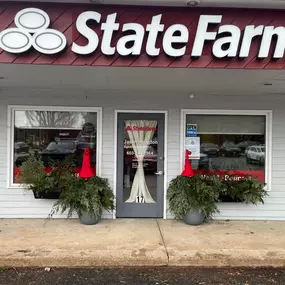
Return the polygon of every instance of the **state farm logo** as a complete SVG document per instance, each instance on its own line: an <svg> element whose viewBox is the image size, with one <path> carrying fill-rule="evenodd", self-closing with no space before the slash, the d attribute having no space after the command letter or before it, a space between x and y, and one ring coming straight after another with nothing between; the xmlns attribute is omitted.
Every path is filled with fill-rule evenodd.
<svg viewBox="0 0 285 285"><path fill-rule="evenodd" d="M63 33L53 29L49 28L50 23L50 19L48 15L43 11L39 9L33 8L29 8L21 10L17 13L14 19L15 24L17 28L10 28L3 30L0 34L0 48L8 52L13 53L22 53L28 51L32 47L38 51L44 54L55 54L62 51L66 46L67 42L66 38Z"/></svg>
<svg viewBox="0 0 285 285"><path fill-rule="evenodd" d="M251 46L256 43L258 36L260 44L256 57L262 59L270 57L277 59L283 58L285 54L285 27L281 26L249 25L245 26L243 30L235 25L223 24L223 15L200 15L196 30L190 30L187 25L176 23L169 26L164 24L162 14L154 15L144 24L135 22L120 23L117 18L118 13L112 13L105 15L95 11L84 11L77 18L73 31L77 34L72 38L78 38L78 34L87 41L83 44L72 42L70 46L71 51L78 55L88 55L97 51L107 56L112 56L116 53L120 56L139 56L142 52L151 57L161 56L162 52L171 57L178 58L184 56L189 52L189 57L200 58L203 54L207 42L211 42L212 55L219 59L226 58L247 58L251 53ZM14 20L17 28L8 28L0 33L0 48L11 53L18 54L28 51L32 47L41 53L49 55L63 51L67 44L65 36L59 31L49 28L50 18L44 11L34 8L27 8L17 13ZM194 42L189 33L195 34ZM96 25L96 29L90 26L90 22Z"/></svg>

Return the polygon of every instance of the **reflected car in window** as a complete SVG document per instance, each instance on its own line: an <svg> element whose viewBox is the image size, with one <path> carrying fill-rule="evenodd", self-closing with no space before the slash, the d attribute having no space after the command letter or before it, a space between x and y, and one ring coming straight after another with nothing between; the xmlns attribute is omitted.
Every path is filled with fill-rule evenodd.
<svg viewBox="0 0 285 285"><path fill-rule="evenodd" d="M189 156L190 161L193 169L195 170L199 170L208 171L210 170L210 159L208 155L202 152L200 152L200 159L191 159L191 156Z"/></svg>
<svg viewBox="0 0 285 285"><path fill-rule="evenodd" d="M219 152L220 150L218 146L216 144L212 143L202 143L200 148L202 153L206 154L211 157L215 157L219 156Z"/></svg>
<svg viewBox="0 0 285 285"><path fill-rule="evenodd" d="M223 156L230 157L236 157L241 155L241 150L234 142L228 141L226 142L224 142L220 150L220 154Z"/></svg>
<svg viewBox="0 0 285 285"><path fill-rule="evenodd" d="M24 142L15 142L14 147L15 152L18 153L27 153L29 152L29 148L28 144L27 144Z"/></svg>
<svg viewBox="0 0 285 285"><path fill-rule="evenodd" d="M253 146L249 147L246 154L247 162L248 163L257 163L261 165L264 165L265 161L265 146Z"/></svg>
<svg viewBox="0 0 285 285"><path fill-rule="evenodd" d="M49 143L49 144L46 149L45 149L40 153L42 160L46 166L49 163L55 161L60 161L64 160L67 156L72 155L75 153L76 149L76 145L74 141L70 140L62 140L54 142Z"/></svg>
<svg viewBox="0 0 285 285"><path fill-rule="evenodd" d="M201 170L209 171L210 167L210 161L209 157L206 153L200 152L200 158L199 162L198 169Z"/></svg>
<svg viewBox="0 0 285 285"><path fill-rule="evenodd" d="M245 152L250 146L259 145L260 145L260 143L256 141L255 141L245 140L247 141L243 141L237 144L237 145L241 150L242 153L246 153Z"/></svg>
<svg viewBox="0 0 285 285"><path fill-rule="evenodd" d="M21 166L23 162L25 162L28 158L31 155L27 152L17 153L15 151L14 156L14 165L17 167Z"/></svg>

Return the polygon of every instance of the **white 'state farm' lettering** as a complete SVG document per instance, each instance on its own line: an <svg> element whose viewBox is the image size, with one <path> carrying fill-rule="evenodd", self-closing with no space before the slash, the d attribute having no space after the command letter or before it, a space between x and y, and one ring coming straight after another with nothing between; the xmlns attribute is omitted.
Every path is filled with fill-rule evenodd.
<svg viewBox="0 0 285 285"><path fill-rule="evenodd" d="M88 55L94 53L100 49L102 53L108 56L113 55L117 53L122 56L140 56L144 40L146 37L146 43L145 50L148 55L154 57L159 56L162 48L164 53L171 57L180 57L185 55L189 39L189 33L195 33L195 37L193 47L190 56L198 58L202 55L206 42L213 42L212 55L218 58L233 58L235 57L244 58L248 57L252 44L254 38L259 37L260 41L257 57L262 59L271 56L275 59L283 58L285 49L285 27L281 26L277 27L260 25L249 25L242 31L236 25L222 25L223 15L201 15L199 19L197 30L190 30L184 25L177 23L172 25L166 29L162 19L162 14L153 16L149 24L145 27L138 23L126 23L122 25L117 22L117 13L107 15L106 21L102 22L102 15L95 11L86 11L79 15L76 22L76 28L80 34L88 40L87 44L82 46L74 42L71 47L73 52L80 55ZM0 48L11 53L22 53L33 47L40 52L44 54L56 54L66 49L67 41L64 35L58 31L49 28L50 22L49 16L42 10L34 8L28 8L18 12L14 20L17 28L10 28L5 30L0 33ZM97 33L88 25L91 21L100 26L102 33L102 37L100 40ZM118 31L122 33L116 44L112 46L112 40L114 33ZM272 54L269 54L272 43L276 36L277 41ZM218 26L217 31L209 31L209 25L214 25ZM157 39L162 36L162 47L157 47Z"/></svg>

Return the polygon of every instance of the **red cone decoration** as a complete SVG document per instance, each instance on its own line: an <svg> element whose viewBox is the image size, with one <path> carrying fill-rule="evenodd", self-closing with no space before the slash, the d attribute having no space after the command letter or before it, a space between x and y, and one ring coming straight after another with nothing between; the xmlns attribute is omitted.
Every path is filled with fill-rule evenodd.
<svg viewBox="0 0 285 285"><path fill-rule="evenodd" d="M186 150L185 157L185 164L184 169L181 175L181 176L185 176L192 177L194 176L194 173L189 159L189 155L191 155L191 152L188 150Z"/></svg>
<svg viewBox="0 0 285 285"><path fill-rule="evenodd" d="M94 172L93 172L91 167L90 164L90 149L86 148L84 150L82 165L82 167L79 173L79 177L82 178L86 179L90 178L94 176Z"/></svg>

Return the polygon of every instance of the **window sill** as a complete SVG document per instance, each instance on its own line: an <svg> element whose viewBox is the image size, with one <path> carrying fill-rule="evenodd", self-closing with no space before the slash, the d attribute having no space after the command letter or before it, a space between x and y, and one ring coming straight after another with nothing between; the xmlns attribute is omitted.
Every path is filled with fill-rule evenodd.
<svg viewBox="0 0 285 285"><path fill-rule="evenodd" d="M6 189L7 187L7 189L26 190L25 187L22 186L18 184L9 184L11 185L7 185Z"/></svg>
<svg viewBox="0 0 285 285"><path fill-rule="evenodd" d="M245 201L237 198L233 198L229 196L223 196L219 197L219 203L242 203Z"/></svg>
<svg viewBox="0 0 285 285"><path fill-rule="evenodd" d="M44 193L38 193L34 191L33 190L34 198L37 199L43 199L54 200L58 200L60 195L60 193L56 191L52 192Z"/></svg>

